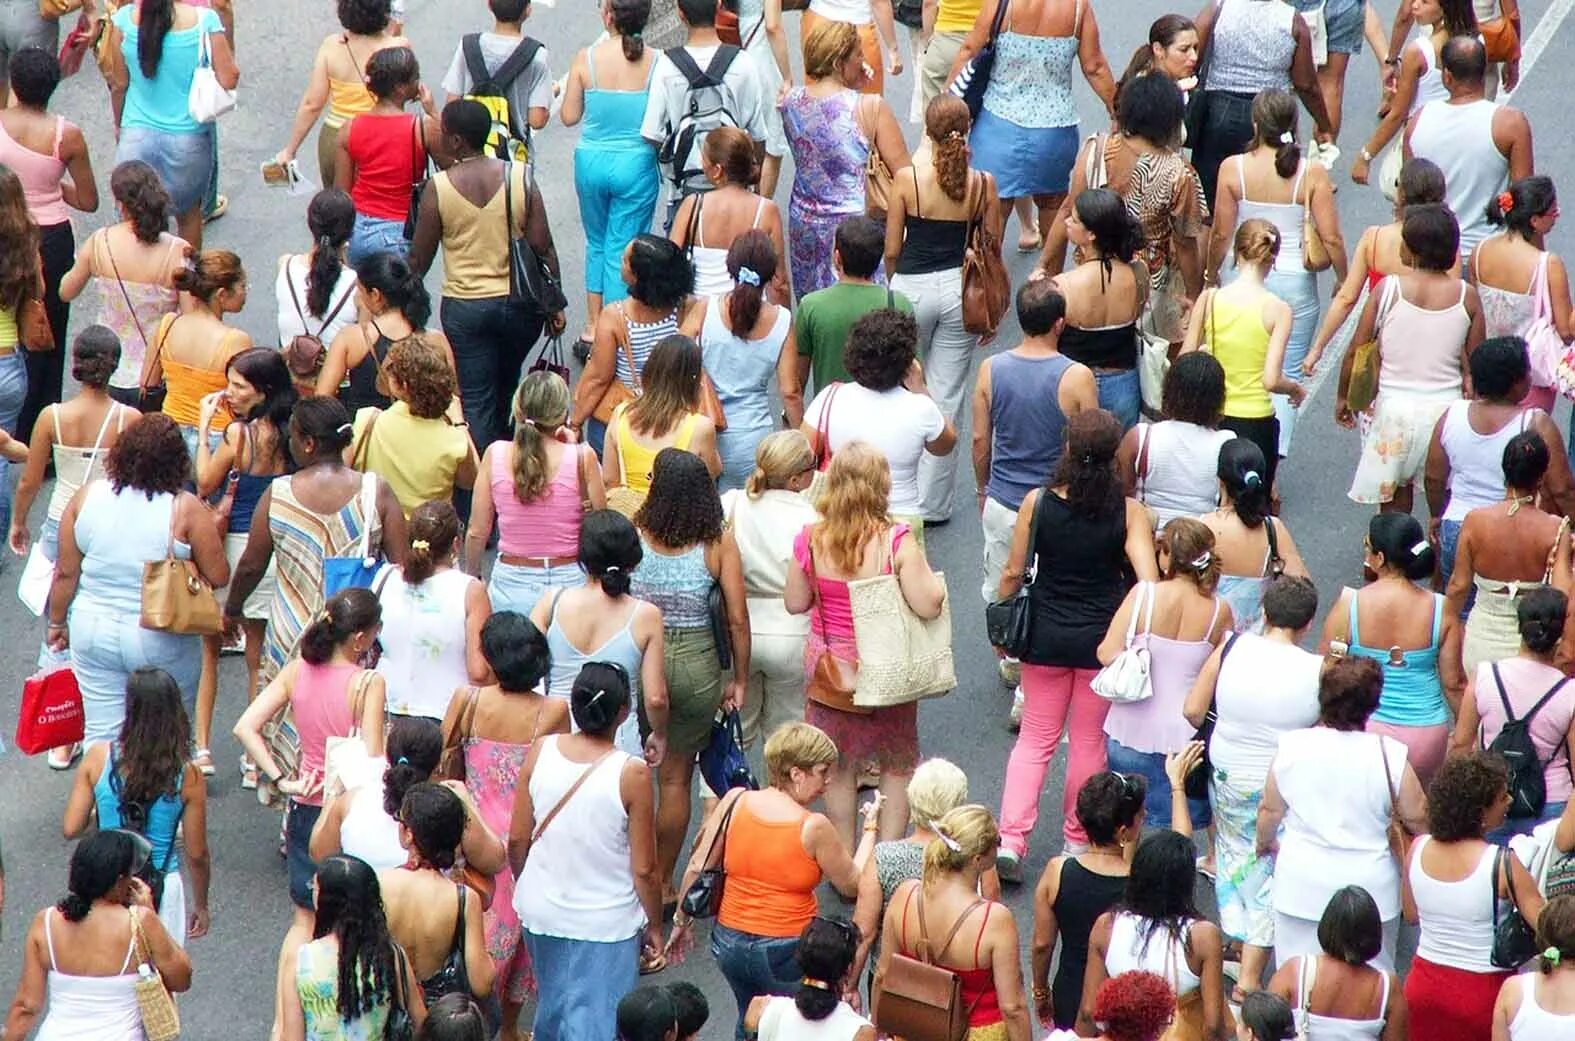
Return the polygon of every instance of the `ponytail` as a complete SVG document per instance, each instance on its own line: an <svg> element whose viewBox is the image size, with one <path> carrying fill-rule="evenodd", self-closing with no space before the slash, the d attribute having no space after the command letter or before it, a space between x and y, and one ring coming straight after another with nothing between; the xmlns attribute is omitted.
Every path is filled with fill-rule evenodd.
<svg viewBox="0 0 1575 1041"><path fill-rule="evenodd" d="M138 66L144 77L151 80L157 78L166 36L174 27L174 0L140 0L137 39Z"/></svg>
<svg viewBox="0 0 1575 1041"><path fill-rule="evenodd" d="M315 239L315 246L306 280L306 306L309 313L320 320L326 318L335 301L332 296L345 266L339 252L348 242L355 218L354 205L348 194L336 188L330 188L316 193L309 206L307 216L308 227Z"/></svg>
<svg viewBox="0 0 1575 1041"><path fill-rule="evenodd" d="M774 244L766 233L758 229L751 229L735 239L727 254L727 270L737 283L727 297L728 316L734 337L740 340L747 340L761 313L765 286L775 277L777 266L777 258Z"/></svg>
<svg viewBox="0 0 1575 1041"><path fill-rule="evenodd" d="M460 531L459 519L453 505L445 499L423 503L412 512L408 527L409 549L401 576L407 586L415 586L424 582L434 574L439 564L451 560Z"/></svg>
<svg viewBox="0 0 1575 1041"><path fill-rule="evenodd" d="M369 588L353 587L334 595L303 632L300 639L300 652L303 660L312 665L323 665L329 662L336 650L358 633L373 629L381 619L381 606L375 594Z"/></svg>

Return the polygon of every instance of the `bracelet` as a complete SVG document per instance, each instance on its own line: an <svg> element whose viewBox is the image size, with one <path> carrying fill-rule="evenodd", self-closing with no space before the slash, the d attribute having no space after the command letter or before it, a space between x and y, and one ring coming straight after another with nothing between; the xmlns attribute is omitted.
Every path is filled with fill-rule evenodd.
<svg viewBox="0 0 1575 1041"><path fill-rule="evenodd" d="M1050 995L1050 991L1047 987L1035 986L1032 989L1032 996L1036 1002L1041 1002L1049 999Z"/></svg>
<svg viewBox="0 0 1575 1041"><path fill-rule="evenodd" d="M1365 145L1358 151L1358 156L1362 161L1370 163L1373 161L1374 157L1370 150Z"/></svg>

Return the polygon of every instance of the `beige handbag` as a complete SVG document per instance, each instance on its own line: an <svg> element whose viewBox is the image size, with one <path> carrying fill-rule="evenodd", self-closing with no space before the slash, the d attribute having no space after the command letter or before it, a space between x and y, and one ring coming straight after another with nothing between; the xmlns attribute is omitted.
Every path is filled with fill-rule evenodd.
<svg viewBox="0 0 1575 1041"><path fill-rule="evenodd" d="M347 773L353 776L359 766L371 758L364 743L361 726L366 692L375 671L364 669L353 678L349 698L352 723L350 733L342 737L329 737L325 743L324 770L322 791L325 799L331 799L347 790L345 778Z"/></svg>
<svg viewBox="0 0 1575 1041"><path fill-rule="evenodd" d="M184 635L216 635L222 631L222 613L211 585L202 577L194 560L176 558L174 554L174 527L177 507L172 503L171 520L166 557L145 562L142 579L140 625L146 629Z"/></svg>
<svg viewBox="0 0 1575 1041"><path fill-rule="evenodd" d="M920 619L906 602L895 574L888 568L875 577L847 582L859 659L853 701L859 708L880 708L943 695L957 686L952 647L952 630L949 600L943 593L941 613L934 619ZM938 578L945 584L944 573L936 572Z"/></svg>
<svg viewBox="0 0 1575 1041"><path fill-rule="evenodd" d="M137 979L133 987L146 1041L177 1041L181 1033L178 1009L153 960L135 908L128 908L135 949Z"/></svg>

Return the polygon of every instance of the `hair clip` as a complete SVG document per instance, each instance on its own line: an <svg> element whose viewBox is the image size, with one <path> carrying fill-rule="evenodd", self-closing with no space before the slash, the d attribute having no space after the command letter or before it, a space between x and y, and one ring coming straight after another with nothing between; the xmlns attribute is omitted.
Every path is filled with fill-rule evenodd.
<svg viewBox="0 0 1575 1041"><path fill-rule="evenodd" d="M1560 949L1556 946L1550 946L1541 952L1541 958L1551 966L1556 967L1560 964L1562 956Z"/></svg>
<svg viewBox="0 0 1575 1041"><path fill-rule="evenodd" d="M833 988L825 981L808 977L801 978L801 985L804 986L829 992Z"/></svg>
<svg viewBox="0 0 1575 1041"><path fill-rule="evenodd" d="M1213 559L1211 551L1206 550L1190 562L1190 566L1195 570L1201 571L1209 566Z"/></svg>
<svg viewBox="0 0 1575 1041"><path fill-rule="evenodd" d="M353 432L353 425L347 422L340 425L336 428L336 432L340 434L348 434Z"/></svg>
<svg viewBox="0 0 1575 1041"><path fill-rule="evenodd" d="M1081 463L1085 465L1091 465L1094 461L1094 454L1091 452L1084 452L1080 458Z"/></svg>
<svg viewBox="0 0 1575 1041"><path fill-rule="evenodd" d="M396 761L396 765L409 765L409 761L407 757L401 755Z"/></svg>
<svg viewBox="0 0 1575 1041"><path fill-rule="evenodd" d="M1496 200L1501 210L1506 214L1514 208L1514 197L1511 191L1506 190L1501 192L1497 195Z"/></svg>
<svg viewBox="0 0 1575 1041"><path fill-rule="evenodd" d="M1255 470L1248 470L1243 473L1242 478L1243 485L1247 487L1253 487L1262 483L1262 476Z"/></svg>
<svg viewBox="0 0 1575 1041"><path fill-rule="evenodd" d="M962 139L963 135L961 131L954 129L946 134L947 140L958 140Z"/></svg>
<svg viewBox="0 0 1575 1041"><path fill-rule="evenodd" d="M411 542L411 549L418 551L425 552L430 550L430 544L427 540L421 539L416 539Z"/></svg>
<svg viewBox="0 0 1575 1041"><path fill-rule="evenodd" d="M1430 548L1430 544L1426 538L1414 544L1410 549L1410 553L1414 556L1418 556L1426 550Z"/></svg>
<svg viewBox="0 0 1575 1041"><path fill-rule="evenodd" d="M1294 134L1289 130L1285 130L1279 137L1279 143L1286 145L1291 145L1295 143Z"/></svg>
<svg viewBox="0 0 1575 1041"><path fill-rule="evenodd" d="M932 828L934 833L947 849L954 853L963 853L962 845L955 839L944 832L940 827L937 826Z"/></svg>
<svg viewBox="0 0 1575 1041"><path fill-rule="evenodd" d="M620 573L622 570L620 566L616 565L610 565L605 568L604 573L606 575L610 575Z"/></svg>
<svg viewBox="0 0 1575 1041"><path fill-rule="evenodd" d="M603 696L610 692L604 688L598 688L591 698L589 704L595 704Z"/></svg>
<svg viewBox="0 0 1575 1041"><path fill-rule="evenodd" d="M740 284L746 284L755 287L760 287L762 283L760 275L749 267L741 267L737 275L736 281Z"/></svg>

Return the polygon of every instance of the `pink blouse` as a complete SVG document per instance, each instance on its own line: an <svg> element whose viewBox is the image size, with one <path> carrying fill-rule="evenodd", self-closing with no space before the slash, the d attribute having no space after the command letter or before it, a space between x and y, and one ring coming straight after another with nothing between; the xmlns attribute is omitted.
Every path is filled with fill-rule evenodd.
<svg viewBox="0 0 1575 1041"><path fill-rule="evenodd" d="M812 631L826 643L845 643L855 639L847 580L823 578L816 571L812 560L809 540L812 526L805 526L794 539L793 554L798 564L815 583L817 602L810 613ZM890 557L883 573L890 573L900 540L912 530L908 524L894 524L891 530Z"/></svg>

